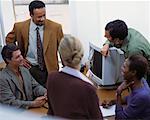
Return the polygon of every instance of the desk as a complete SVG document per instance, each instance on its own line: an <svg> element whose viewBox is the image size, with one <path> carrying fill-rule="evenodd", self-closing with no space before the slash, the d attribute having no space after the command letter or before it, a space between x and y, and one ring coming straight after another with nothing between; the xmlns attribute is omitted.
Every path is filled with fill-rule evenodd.
<svg viewBox="0 0 150 120"><path fill-rule="evenodd" d="M97 90L97 94L99 98L100 102L100 103L104 100L111 100L116 99L115 93L116 91L116 89L108 89L98 88ZM38 115L42 117L43 116L47 114L47 110L49 110L43 107L39 108L32 108L24 112L24 113L29 112L37 113ZM110 117L106 117L107 120L114 120L114 117L116 116L112 116ZM122 95L124 95L122 96L128 95L128 91L126 91L128 90L124 91Z"/></svg>
<svg viewBox="0 0 150 120"><path fill-rule="evenodd" d="M22 112L23 115L27 115L25 114L30 113L37 114L38 117L41 117L46 115L48 110L49 109L43 108L45 107L41 107L39 108L31 108Z"/></svg>
<svg viewBox="0 0 150 120"><path fill-rule="evenodd" d="M97 89L97 94L99 98L100 102L102 102L104 100L111 100L116 99L116 94L115 96L116 92L116 89L104 89L100 87ZM128 95L128 91L126 89L122 94L122 96L124 96Z"/></svg>
<svg viewBox="0 0 150 120"><path fill-rule="evenodd" d="M37 113L38 115L43 116L47 114L48 109L44 108L45 107L41 107L39 108L31 108L27 111L30 112Z"/></svg>
<svg viewBox="0 0 150 120"><path fill-rule="evenodd" d="M112 100L116 99L116 94L115 96L116 92L116 89L104 89L100 87L97 89L97 94L99 98L100 101L100 105L102 101L107 100ZM115 116L110 116L112 117L106 117L107 120L114 120L115 118ZM126 89L122 94L122 96L124 96L128 95L128 91Z"/></svg>

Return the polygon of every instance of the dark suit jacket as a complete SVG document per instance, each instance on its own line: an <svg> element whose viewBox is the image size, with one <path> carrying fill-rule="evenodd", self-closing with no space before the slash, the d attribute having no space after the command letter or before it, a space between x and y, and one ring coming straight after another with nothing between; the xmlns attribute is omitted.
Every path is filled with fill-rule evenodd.
<svg viewBox="0 0 150 120"><path fill-rule="evenodd" d="M6 67L1 71L0 72L0 103L15 106L18 108L26 108L30 106L31 104L31 102L35 97L42 96L46 93L46 89L44 88L33 79L35 78L32 77L27 69L23 67L20 67L20 69L23 79L24 87L24 91L22 90L17 77L11 70ZM25 92L25 97L24 95Z"/></svg>
<svg viewBox="0 0 150 120"><path fill-rule="evenodd" d="M47 81L48 97L48 103L49 107L48 111L48 115L60 116L61 117L72 119L102 119L102 115L100 110L99 107L99 102L95 89L91 84L84 81L78 78L68 74L61 72L54 72L50 73Z"/></svg>
<svg viewBox="0 0 150 120"><path fill-rule="evenodd" d="M61 25L54 22L46 19L45 21L44 30L43 46L44 56L45 63L47 68L48 72L55 70L58 70L58 61L57 52L58 46L60 41L63 36L62 28ZM27 53L29 41L29 31L30 23L31 19L21 22L15 23L14 26L13 30L6 36L6 43L13 43L17 41L23 56L25 57Z"/></svg>

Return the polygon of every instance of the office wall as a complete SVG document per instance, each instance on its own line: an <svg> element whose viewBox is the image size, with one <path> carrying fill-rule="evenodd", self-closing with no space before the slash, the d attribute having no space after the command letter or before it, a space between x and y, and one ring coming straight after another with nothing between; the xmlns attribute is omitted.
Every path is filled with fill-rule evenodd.
<svg viewBox="0 0 150 120"><path fill-rule="evenodd" d="M70 33L70 21L69 17L70 19L69 15L68 4L46 4L46 15L47 19L49 19L53 21L57 22L61 24L63 29L63 32L66 34ZM15 7L16 19L17 23L19 21L22 21L30 18L28 7L28 5L16 5Z"/></svg>
<svg viewBox="0 0 150 120"><path fill-rule="evenodd" d="M5 43L5 37L10 30L12 29L14 21L15 21L14 12L13 14L13 9L12 0L0 0L0 53L1 53L1 45L2 47ZM1 54L0 55L0 62L2 62L2 59Z"/></svg>
<svg viewBox="0 0 150 120"><path fill-rule="evenodd" d="M106 24L110 21L116 19L121 19L125 21L127 23L128 27L132 27L136 29L140 32L150 41L150 1L128 1L118 1L110 0L103 1L105 0L95 1L73 1L71 0L70 3L71 25L71 33L79 38L82 42L84 46L85 52L84 61L86 61L88 57L89 52L88 47L89 49L88 42L91 42L96 45L102 47L103 44L106 39L104 37L104 29Z"/></svg>
<svg viewBox="0 0 150 120"><path fill-rule="evenodd" d="M66 6L63 12L65 12L63 16L63 17L60 17L53 14L55 10L49 10L47 11L48 15L52 15L48 18L52 19L51 18L61 23L64 29L65 34L66 33L70 33L74 35L79 38L82 42L84 46L85 51L85 55L83 61L86 61L88 57L89 47L89 42L91 42L96 45L102 47L102 45L106 39L104 37L104 28L107 23L108 22L115 19L122 19L127 23L129 27L132 27L136 29L142 33L149 41L150 43L150 2L149 0L145 1L145 0L138 1L132 0L134 1L127 0L129 1L121 0L123 1L115 0L117 1L111 0L70 0L69 3L69 11L66 9L68 9ZM3 36L5 37L7 33L11 30L15 21L13 10L12 0L0 0L0 17L2 29ZM17 9L18 13L20 12L24 12L24 10ZM47 6L47 8L52 8L51 4L50 6ZM57 15L61 14L57 12ZM67 19L62 18L64 17ZM2 42L1 43L3 44L3 40Z"/></svg>
<svg viewBox="0 0 150 120"><path fill-rule="evenodd" d="M7 35L7 34L13 27L13 25L15 21L14 13L13 9L13 5L12 0L0 0L0 18L1 26L1 30L3 37L1 41L2 46L4 44L5 44L4 40L6 35Z"/></svg>
<svg viewBox="0 0 150 120"><path fill-rule="evenodd" d="M80 39L84 46L85 53L84 57L83 62L86 61L88 55L89 49L88 50L89 45L89 41L93 42L99 45L100 43L100 26L98 5L96 5L100 2L96 1L78 1L70 1L70 8L71 30L71 34L72 34Z"/></svg>
<svg viewBox="0 0 150 120"><path fill-rule="evenodd" d="M150 1L145 1L140 0L142 1L111 1L99 2L99 9L100 15L99 20L101 21L100 24L101 28L104 28L106 24L107 23L112 20L117 19L121 19L125 21L127 23L128 27L130 27L134 28L143 34L149 41L150 42L150 9Z"/></svg>
<svg viewBox="0 0 150 120"><path fill-rule="evenodd" d="M0 27L2 24L3 34L3 38L5 38L5 37L10 30L12 30L14 22L17 22L25 20L30 18L28 9L28 5L17 5L13 7L13 0L0 0ZM46 15L48 19L50 19L59 23L62 24L63 31L65 34L69 34L70 32L70 19L69 15L68 4L46 4ZM60 2L64 2L62 1L57 1ZM30 1L26 1L24 2L28 2ZM2 43L3 44L4 44L3 40ZM49 1L45 2L47 3ZM1 40L0 43L1 45ZM44 1L46 0L42 0ZM53 2L55 2L54 0ZM16 14L16 16L14 15ZM1 39L1 35L0 37ZM65 3L65 0L64 1ZM14 13L15 11L15 14Z"/></svg>

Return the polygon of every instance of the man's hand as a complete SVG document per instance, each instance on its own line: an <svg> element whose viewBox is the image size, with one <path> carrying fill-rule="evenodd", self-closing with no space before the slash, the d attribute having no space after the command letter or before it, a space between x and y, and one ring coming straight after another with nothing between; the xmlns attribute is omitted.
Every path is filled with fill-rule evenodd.
<svg viewBox="0 0 150 120"><path fill-rule="evenodd" d="M121 95L122 91L123 91L129 87L134 84L134 81L132 81L129 83L128 84L125 80L123 83L122 81L122 84L118 87L116 93L117 91L117 95Z"/></svg>
<svg viewBox="0 0 150 120"><path fill-rule="evenodd" d="M31 108L32 107L40 107L44 105L46 101L46 100L45 96L40 96L42 97L38 97L33 101L32 102Z"/></svg>
<svg viewBox="0 0 150 120"><path fill-rule="evenodd" d="M46 102L48 98L47 97L47 90L46 93L44 95Z"/></svg>
<svg viewBox="0 0 150 120"><path fill-rule="evenodd" d="M27 68L28 69L32 68L31 67L31 63L26 59L23 59L23 66Z"/></svg>
<svg viewBox="0 0 150 120"><path fill-rule="evenodd" d="M101 105L102 106L104 107L102 108L108 108L113 105L116 104L116 100L112 100L108 101L109 100L104 100Z"/></svg>
<svg viewBox="0 0 150 120"><path fill-rule="evenodd" d="M104 56L108 56L110 54L109 51L109 44L105 44L101 50L100 53Z"/></svg>
<svg viewBox="0 0 150 120"><path fill-rule="evenodd" d="M117 104L121 104L120 105L125 103L124 99L122 99L121 94L121 93L129 87L131 87L134 83L134 81L132 81L128 83L126 82L128 81L123 81L125 82L121 82L123 83L118 87L116 92L117 100Z"/></svg>

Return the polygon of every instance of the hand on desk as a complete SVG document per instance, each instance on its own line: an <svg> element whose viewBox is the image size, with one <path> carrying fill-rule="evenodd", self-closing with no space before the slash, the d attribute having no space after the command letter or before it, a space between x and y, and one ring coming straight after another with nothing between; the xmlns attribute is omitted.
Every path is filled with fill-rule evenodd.
<svg viewBox="0 0 150 120"><path fill-rule="evenodd" d="M48 109L48 103L47 102L42 106L47 109Z"/></svg>
<svg viewBox="0 0 150 120"><path fill-rule="evenodd" d="M46 101L46 103L48 99L47 96L47 91L44 95Z"/></svg>
<svg viewBox="0 0 150 120"><path fill-rule="evenodd" d="M44 96L40 96L42 97L38 97L33 101L32 102L31 108L32 107L42 107L46 102L46 97Z"/></svg>
<svg viewBox="0 0 150 120"><path fill-rule="evenodd" d="M116 100L112 100L108 101L109 100L104 100L101 105L102 106L104 107L102 108L107 108L111 107L111 106L116 104Z"/></svg>

